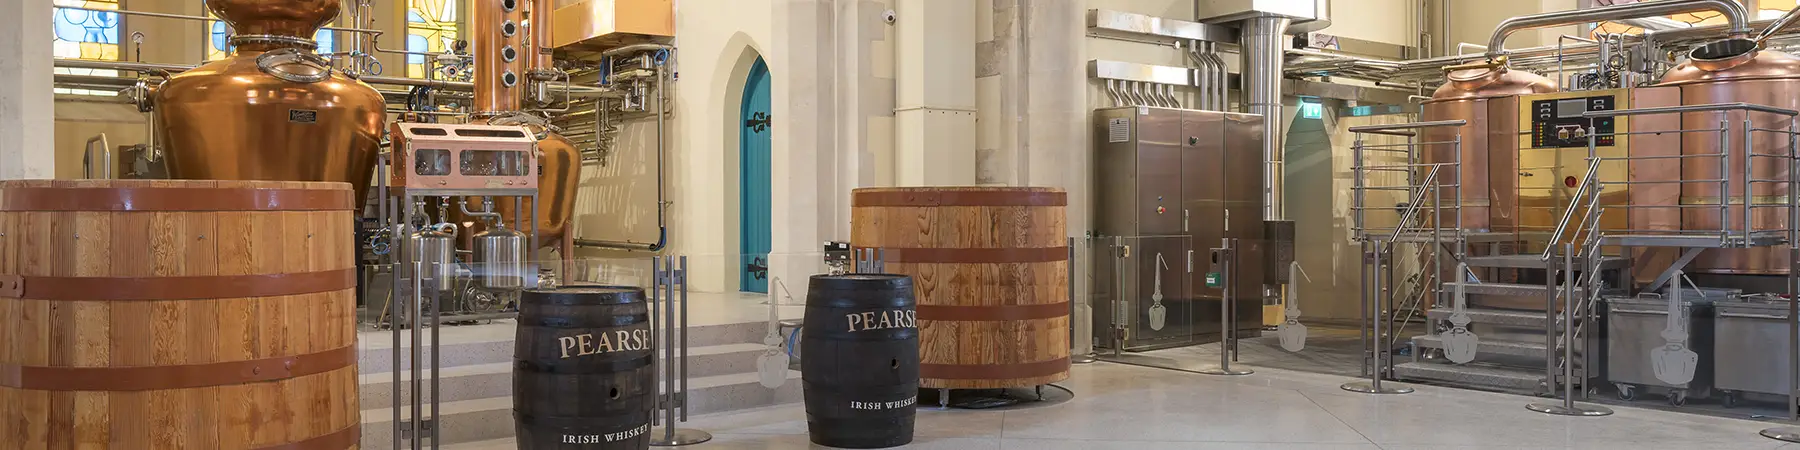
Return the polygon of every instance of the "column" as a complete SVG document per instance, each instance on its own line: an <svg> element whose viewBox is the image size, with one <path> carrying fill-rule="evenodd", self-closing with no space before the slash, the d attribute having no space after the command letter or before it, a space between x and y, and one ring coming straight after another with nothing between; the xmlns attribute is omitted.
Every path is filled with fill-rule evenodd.
<svg viewBox="0 0 1800 450"><path fill-rule="evenodd" d="M0 179L52 178L54 174L55 151L53 134L52 49L51 2L35 0L0 2L0 36Z"/></svg>

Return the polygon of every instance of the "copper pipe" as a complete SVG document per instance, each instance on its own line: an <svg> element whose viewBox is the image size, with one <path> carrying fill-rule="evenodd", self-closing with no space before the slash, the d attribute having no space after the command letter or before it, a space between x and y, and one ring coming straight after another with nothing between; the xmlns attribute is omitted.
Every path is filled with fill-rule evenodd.
<svg viewBox="0 0 1800 450"><path fill-rule="evenodd" d="M529 32L530 40L527 50L530 55L528 62L529 70L550 70L555 68L553 57L553 48L549 46L552 39L551 15L554 8L554 0L529 0L524 23Z"/></svg>

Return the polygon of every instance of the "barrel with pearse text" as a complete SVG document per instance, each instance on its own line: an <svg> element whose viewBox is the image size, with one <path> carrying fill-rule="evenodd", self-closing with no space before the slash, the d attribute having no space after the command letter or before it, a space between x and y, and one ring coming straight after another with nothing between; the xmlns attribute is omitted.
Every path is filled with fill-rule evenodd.
<svg viewBox="0 0 1800 450"><path fill-rule="evenodd" d="M514 393L517 447L521 449L641 450L649 447L649 426L654 390L654 346L649 321L649 309L642 288L609 286L572 286L555 289L523 291L515 347Z"/></svg>
<svg viewBox="0 0 1800 450"><path fill-rule="evenodd" d="M810 439L815 444L843 448L887 448L912 442L919 382L919 341L912 279L904 275L873 274L816 275L810 279L802 338L802 380Z"/></svg>

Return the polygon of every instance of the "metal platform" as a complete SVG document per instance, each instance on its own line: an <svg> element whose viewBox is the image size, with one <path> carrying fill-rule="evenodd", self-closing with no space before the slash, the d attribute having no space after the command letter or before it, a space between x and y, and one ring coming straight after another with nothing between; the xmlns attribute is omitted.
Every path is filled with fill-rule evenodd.
<svg viewBox="0 0 1800 450"><path fill-rule="evenodd" d="M1532 371L1480 364L1460 365L1444 362L1428 362L1420 361L1403 363L1395 365L1393 370L1396 377L1403 380L1424 380L1435 381L1458 385L1477 385L1503 388L1520 391L1542 391L1547 384L1542 371Z"/></svg>
<svg viewBox="0 0 1800 450"><path fill-rule="evenodd" d="M1602 244L1641 247L1721 248L1741 248L1774 246L1786 244L1786 231L1754 231L1746 237L1742 234L1725 236L1717 235L1679 235L1675 234L1659 235L1605 235L1601 237Z"/></svg>
<svg viewBox="0 0 1800 450"><path fill-rule="evenodd" d="M1560 257L1553 258L1553 262L1546 263L1540 255L1530 254L1520 254L1516 255L1478 256L1465 257L1464 261L1471 267L1481 268L1545 269L1548 263L1561 266L1563 262ZM1630 266L1629 260L1623 257L1611 256L1603 256L1599 262L1601 270L1620 269ZM1575 265L1579 267L1591 267L1590 263L1585 256L1574 259Z"/></svg>
<svg viewBox="0 0 1800 450"><path fill-rule="evenodd" d="M1545 346L1543 342L1502 341L1489 339L1480 340L1477 350L1478 354L1516 356L1542 359L1546 357ZM1413 338L1413 342L1417 347L1438 349L1445 348L1441 338L1437 336L1422 335ZM1560 351L1560 345L1557 350Z"/></svg>

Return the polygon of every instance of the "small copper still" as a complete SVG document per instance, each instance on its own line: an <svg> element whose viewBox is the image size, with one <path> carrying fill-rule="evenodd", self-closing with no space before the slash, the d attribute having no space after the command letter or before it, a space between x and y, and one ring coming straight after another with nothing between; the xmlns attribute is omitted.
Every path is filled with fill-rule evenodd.
<svg viewBox="0 0 1800 450"><path fill-rule="evenodd" d="M358 200L366 198L386 115L384 100L375 89L336 69L312 51L318 45L309 38L340 12L340 0L207 0L205 5L237 31L230 39L236 50L232 56L174 75L156 90L155 101L160 114L157 136L164 143L172 179L316 181L348 182L354 186Z"/></svg>

